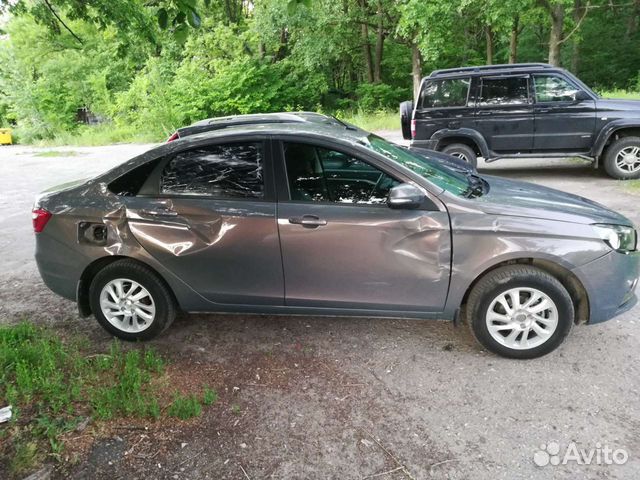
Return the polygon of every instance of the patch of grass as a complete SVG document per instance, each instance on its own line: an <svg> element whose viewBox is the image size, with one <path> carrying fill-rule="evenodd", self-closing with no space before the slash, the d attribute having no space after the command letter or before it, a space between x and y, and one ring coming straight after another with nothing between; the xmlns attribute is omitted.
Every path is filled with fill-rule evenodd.
<svg viewBox="0 0 640 480"><path fill-rule="evenodd" d="M218 395L216 391L208 387L205 387L203 394L203 404L207 406L209 406L216 402L218 398Z"/></svg>
<svg viewBox="0 0 640 480"><path fill-rule="evenodd" d="M371 131L390 130L400 130L400 116L398 111L383 111L368 113L361 111L356 112L338 112L334 115L341 120L355 125L365 130Z"/></svg>
<svg viewBox="0 0 640 480"><path fill-rule="evenodd" d="M616 90L606 91L599 94L604 98L623 99L636 100L640 100L640 92L636 92L619 89Z"/></svg>
<svg viewBox="0 0 640 480"><path fill-rule="evenodd" d="M183 420L186 420L200 415L202 411L202 407L198 398L194 395L189 395L185 396L177 393L174 398L173 402L170 406L167 412L169 416L176 417Z"/></svg>
<svg viewBox="0 0 640 480"><path fill-rule="evenodd" d="M238 415L241 413L241 409L240 405L236 404L234 404L231 409L232 413L236 415Z"/></svg>
<svg viewBox="0 0 640 480"><path fill-rule="evenodd" d="M160 417L159 393L154 380L163 374L164 362L152 349L123 351L117 341L113 342L108 353L100 355L86 355L87 342L83 339L62 340L51 332L28 323L22 323L15 326L0 327L0 406L13 405L13 415L9 426L8 441L0 444L0 455L9 457L11 473L17 476L25 473L41 460L45 453L56 458L65 448L60 436L72 430L85 418L109 419L118 416L147 417Z"/></svg>
<svg viewBox="0 0 640 480"><path fill-rule="evenodd" d="M65 151L47 150L49 151L45 151L34 153L33 156L40 157L73 157L79 155L79 153L74 151Z"/></svg>
<svg viewBox="0 0 640 480"><path fill-rule="evenodd" d="M71 132L60 131L53 139L40 140L33 143L39 146L97 146L114 144L119 143L154 143L164 141L168 135L163 132L144 132L138 131L131 126L121 125L117 125L109 123L94 125L84 125Z"/></svg>
<svg viewBox="0 0 640 480"><path fill-rule="evenodd" d="M624 181L624 185L626 190L630 191L631 193L640 194L640 179L638 180L630 180Z"/></svg>

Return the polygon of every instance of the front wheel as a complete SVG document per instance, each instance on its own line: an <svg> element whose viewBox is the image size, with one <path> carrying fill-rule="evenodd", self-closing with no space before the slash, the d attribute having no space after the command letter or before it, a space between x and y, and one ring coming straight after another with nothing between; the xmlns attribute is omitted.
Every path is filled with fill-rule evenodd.
<svg viewBox="0 0 640 480"><path fill-rule="evenodd" d="M172 294L161 278L152 270L136 261L125 259L113 262L97 273L91 284L89 292L90 304L96 318L102 327L116 337L130 341L151 339L166 329L175 318L176 310Z"/></svg>
<svg viewBox="0 0 640 480"><path fill-rule="evenodd" d="M622 137L612 143L607 149L604 160L604 167L607 174L616 179L635 179L640 178L640 137Z"/></svg>
<svg viewBox="0 0 640 480"><path fill-rule="evenodd" d="M492 352L509 358L526 359L539 357L551 352L561 344L571 330L574 319L574 308L570 295L562 284L554 277L545 271L535 267L524 265L512 265L495 269L480 279L471 292L467 304L467 321L476 339L486 348Z"/></svg>

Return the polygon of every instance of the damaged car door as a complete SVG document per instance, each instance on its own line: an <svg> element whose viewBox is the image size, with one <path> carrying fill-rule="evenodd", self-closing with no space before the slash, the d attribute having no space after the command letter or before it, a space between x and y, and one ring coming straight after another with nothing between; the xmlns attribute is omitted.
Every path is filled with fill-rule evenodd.
<svg viewBox="0 0 640 480"><path fill-rule="evenodd" d="M387 203L390 190L408 180L359 155L320 144L283 141L273 149L281 158L277 160L274 154L278 196L278 222L281 241L286 288L285 305L311 307L441 312L446 300L449 279L451 246L448 213L426 199L428 205L417 208L390 208Z"/></svg>
<svg viewBox="0 0 640 480"><path fill-rule="evenodd" d="M127 212L129 228L139 243L160 262L207 300L221 304L283 305L284 287L274 197L266 139L257 139L193 146L161 159L138 195L128 199Z"/></svg>

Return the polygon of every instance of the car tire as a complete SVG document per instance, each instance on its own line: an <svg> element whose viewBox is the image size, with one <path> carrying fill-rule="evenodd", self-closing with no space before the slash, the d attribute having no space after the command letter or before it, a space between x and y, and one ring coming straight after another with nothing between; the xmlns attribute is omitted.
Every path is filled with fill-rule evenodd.
<svg viewBox="0 0 640 480"><path fill-rule="evenodd" d="M411 123L413 111L413 101L406 101L401 103L400 104L400 120L403 138L406 140L412 140L411 129Z"/></svg>
<svg viewBox="0 0 640 480"><path fill-rule="evenodd" d="M492 270L480 279L469 294L466 311L466 320L477 341L489 351L505 357L519 359L529 359L546 355L558 347L568 335L574 323L574 308L572 300L566 288L552 275L541 269L526 265L509 265Z"/></svg>
<svg viewBox="0 0 640 480"><path fill-rule="evenodd" d="M636 179L640 178L640 137L629 136L620 138L612 143L607 149L604 159L604 167L607 174L612 177L618 179Z"/></svg>
<svg viewBox="0 0 640 480"><path fill-rule="evenodd" d="M161 277L151 269L140 263L129 259L122 259L109 264L97 273L90 284L89 297L91 308L99 324L112 335L127 341L148 340L157 336L170 326L176 315L176 303L172 293Z"/></svg>
<svg viewBox="0 0 640 480"><path fill-rule="evenodd" d="M456 144L458 143L445 146L441 151L447 154L461 159L465 161L474 167L477 167L477 156L473 149L467 145L463 144Z"/></svg>

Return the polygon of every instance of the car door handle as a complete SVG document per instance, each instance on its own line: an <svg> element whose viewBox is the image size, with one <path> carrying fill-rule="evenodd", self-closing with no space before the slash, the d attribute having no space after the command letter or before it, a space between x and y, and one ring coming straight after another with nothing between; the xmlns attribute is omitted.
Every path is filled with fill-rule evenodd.
<svg viewBox="0 0 640 480"><path fill-rule="evenodd" d="M536 113L548 113L552 111L552 109L550 108L540 108L536 110Z"/></svg>
<svg viewBox="0 0 640 480"><path fill-rule="evenodd" d="M308 228L315 228L321 226L327 225L327 221L320 218L314 215L305 215L301 217L295 217L289 218L289 223L294 224L298 224Z"/></svg>
<svg viewBox="0 0 640 480"><path fill-rule="evenodd" d="M486 116L491 115L494 113L491 111L479 111L478 114L482 116Z"/></svg>
<svg viewBox="0 0 640 480"><path fill-rule="evenodd" d="M143 209L139 211L143 215L149 216L166 217L164 216L171 217L178 216L178 212L174 210L166 208L159 208L155 209Z"/></svg>

